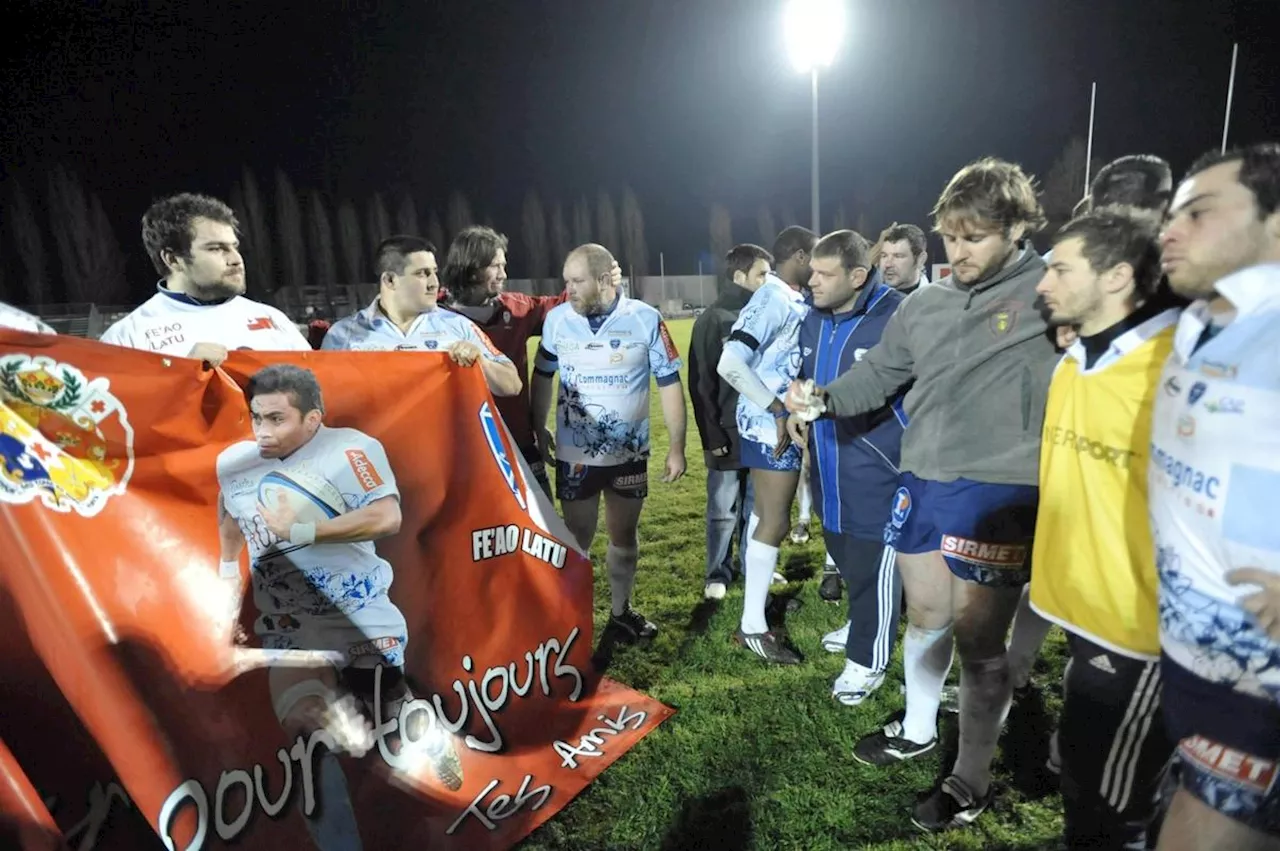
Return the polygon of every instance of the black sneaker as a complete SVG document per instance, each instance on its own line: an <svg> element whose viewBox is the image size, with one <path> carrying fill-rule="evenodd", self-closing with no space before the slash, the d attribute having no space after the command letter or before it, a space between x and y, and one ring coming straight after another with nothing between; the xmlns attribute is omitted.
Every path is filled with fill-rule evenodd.
<svg viewBox="0 0 1280 851"><path fill-rule="evenodd" d="M614 632L617 637L628 642L637 642L652 639L656 634L659 628L629 606L621 615L612 615L606 628Z"/></svg>
<svg viewBox="0 0 1280 851"><path fill-rule="evenodd" d="M926 743L918 743L904 738L902 721L894 720L885 725L882 729L863 738L856 745L853 751L854 758L863 764L877 766L886 766L927 754L938 746L938 740L936 736Z"/></svg>
<svg viewBox="0 0 1280 851"><path fill-rule="evenodd" d="M923 799L916 803L911 821L922 830L933 832L967 826L985 811L993 799L993 792L991 788L980 798L958 777L951 775L945 779Z"/></svg>
<svg viewBox="0 0 1280 851"><path fill-rule="evenodd" d="M818 591L819 597L824 601L837 603L841 601L843 594L843 583L838 573L828 572L824 571Z"/></svg>
<svg viewBox="0 0 1280 851"><path fill-rule="evenodd" d="M733 637L735 642L750 651L767 661L779 664L792 665L798 664L802 661L799 655L783 643L774 632L747 634L738 628Z"/></svg>

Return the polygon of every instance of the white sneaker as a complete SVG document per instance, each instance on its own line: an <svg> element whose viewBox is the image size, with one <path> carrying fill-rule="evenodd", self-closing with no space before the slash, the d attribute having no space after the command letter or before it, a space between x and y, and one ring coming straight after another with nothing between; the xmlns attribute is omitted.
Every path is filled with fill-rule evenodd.
<svg viewBox="0 0 1280 851"><path fill-rule="evenodd" d="M725 583L719 582L711 582L706 584L704 591L704 598L707 600L722 600L726 595L727 588Z"/></svg>
<svg viewBox="0 0 1280 851"><path fill-rule="evenodd" d="M846 621L844 625L837 630L827 633L822 637L821 642L823 649L831 653L844 653L846 649L851 622Z"/></svg>
<svg viewBox="0 0 1280 851"><path fill-rule="evenodd" d="M880 687L886 677L884 672L874 672L855 663L847 662L844 671L833 683L832 696L844 706L858 706Z"/></svg>

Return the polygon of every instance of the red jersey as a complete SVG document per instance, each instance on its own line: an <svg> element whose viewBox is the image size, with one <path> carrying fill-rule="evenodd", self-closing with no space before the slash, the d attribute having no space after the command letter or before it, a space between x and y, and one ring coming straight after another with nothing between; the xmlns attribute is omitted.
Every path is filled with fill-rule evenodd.
<svg viewBox="0 0 1280 851"><path fill-rule="evenodd" d="M494 345L513 362L521 378L523 385L521 392L514 396L496 398L497 407L513 437L517 447L525 454L536 454L535 432L531 414L527 343L530 337L541 337L545 317L551 309L567 300L567 290L556 296L533 296L508 291L499 294L488 319L483 321L484 312L491 308L472 308L452 304L448 308L472 320L487 334Z"/></svg>

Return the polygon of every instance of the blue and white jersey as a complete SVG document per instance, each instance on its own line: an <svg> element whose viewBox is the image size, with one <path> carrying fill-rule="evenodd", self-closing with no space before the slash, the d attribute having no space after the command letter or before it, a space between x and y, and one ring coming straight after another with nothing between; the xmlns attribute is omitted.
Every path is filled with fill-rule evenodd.
<svg viewBox="0 0 1280 851"><path fill-rule="evenodd" d="M559 388L556 423L556 459L591 466L614 466L648 458L649 448L650 375L662 386L678 382L682 363L658 310L643 302L620 295L611 310L600 316L587 317L579 314L566 302L547 313L534 371L549 377L559 370Z"/></svg>
<svg viewBox="0 0 1280 851"><path fill-rule="evenodd" d="M1223 684L1238 691L1280 702L1280 643L1270 639L1238 601L1258 589L1227 584L1225 573L1246 566L1280 573L1280 424L1280 265L1264 265L1236 272L1218 283L1216 290L1237 309L1234 320L1203 342L1210 315L1205 302L1197 302L1183 313L1176 331L1173 353L1163 372L1154 408L1149 479L1149 497L1160 582L1161 649L1171 660L1205 680Z"/></svg>
<svg viewBox="0 0 1280 851"><path fill-rule="evenodd" d="M335 323L327 333L321 346L322 350L360 350L371 351L406 350L447 351L452 344L461 341L471 342L479 346L485 359L495 362L510 364L510 359L499 351L484 332L472 320L452 311L438 308L423 312L414 319L406 333L381 311L379 299L375 299L368 307Z"/></svg>
<svg viewBox="0 0 1280 851"><path fill-rule="evenodd" d="M394 475L380 442L356 429L320 427L315 436L286 459L263 459L254 440L241 441L225 449L217 459L217 475L226 511L237 521L249 549L254 600L262 617L286 615L294 617L346 615L358 626L357 612L386 597L392 582L392 565L377 555L374 542L318 543L298 547L273 535L258 511L259 485L266 474L274 470L301 482L317 482L316 489L341 495L343 512L354 511L384 497L400 498Z"/></svg>
<svg viewBox="0 0 1280 851"><path fill-rule="evenodd" d="M797 377L801 363L801 355L798 342L800 325L810 309L802 293L793 289L771 272L763 284L752 296L733 326L725 350L732 349L755 373L768 390L779 400L783 400L790 383ZM776 445L777 437L775 417L740 394L736 411L736 420L741 437L772 447Z"/></svg>

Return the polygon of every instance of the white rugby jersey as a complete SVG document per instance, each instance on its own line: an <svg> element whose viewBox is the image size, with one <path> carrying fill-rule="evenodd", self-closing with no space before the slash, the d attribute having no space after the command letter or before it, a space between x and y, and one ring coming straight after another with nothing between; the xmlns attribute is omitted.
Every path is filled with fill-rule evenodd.
<svg viewBox="0 0 1280 851"><path fill-rule="evenodd" d="M800 324L810 309L802 293L793 289L771 272L763 284L752 296L733 326L724 348L733 348L738 357L751 367L763 384L779 400L784 399L788 388L798 374L801 364L799 334ZM736 420L741 437L772 447L777 443L777 426L774 416L739 393L736 411Z"/></svg>
<svg viewBox="0 0 1280 851"><path fill-rule="evenodd" d="M230 350L243 349L270 351L310 350L311 346L291 320L277 308L239 296L214 304L201 304L182 294L170 292L160 284L157 293L125 317L112 325L101 337L101 342L164 354L186 357L197 343L219 344Z"/></svg>
<svg viewBox="0 0 1280 851"><path fill-rule="evenodd" d="M347 511L357 510L380 498L399 496L394 476L381 442L355 429L321 427L310 441L285 459L263 459L254 440L242 441L227 448L217 458L217 477L226 509L238 522L250 552L254 599L261 616L353 615L371 603L385 597L392 582L392 565L377 555L374 542L293 545L270 532L257 509L259 484L264 475L274 470L288 475L293 469L328 481L342 496Z"/></svg>
<svg viewBox="0 0 1280 851"><path fill-rule="evenodd" d="M677 382L682 363L658 310L645 303L620 295L610 312L590 319L577 313L569 303L560 304L547 313L534 370L546 376L560 372L556 423L556 459L591 466L614 466L648 458L649 450L650 375L662 386Z"/></svg>
<svg viewBox="0 0 1280 851"><path fill-rule="evenodd" d="M52 328L37 317L19 309L0 302L0 328L5 328L38 333L53 334L57 333Z"/></svg>
<svg viewBox="0 0 1280 851"><path fill-rule="evenodd" d="M496 348L486 334L470 319L452 311L437 308L418 314L406 333L381 311L379 299L375 298L368 307L335 323L327 333L321 346L322 350L409 350L446 351L452 343L463 341L471 342L479 346L485 359L493 362L511 364L510 359Z"/></svg>
<svg viewBox="0 0 1280 851"><path fill-rule="evenodd" d="M1149 497L1160 582L1161 649L1175 662L1205 679L1280 703L1280 643L1270 639L1238 602L1257 588L1229 585L1223 576L1231 569L1250 566L1280 573L1280 385L1280 265L1255 266L1229 275L1215 287L1237 310L1234 320L1197 348L1210 316L1205 302L1198 302L1183 312L1174 341L1174 350L1162 374L1154 409L1149 480Z"/></svg>

